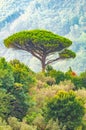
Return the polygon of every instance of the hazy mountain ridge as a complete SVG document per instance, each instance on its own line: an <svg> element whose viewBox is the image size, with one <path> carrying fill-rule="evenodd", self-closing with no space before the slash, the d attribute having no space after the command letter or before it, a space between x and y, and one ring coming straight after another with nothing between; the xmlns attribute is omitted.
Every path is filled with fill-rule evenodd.
<svg viewBox="0 0 86 130"><path fill-rule="evenodd" d="M74 70L78 72L83 71L86 69L86 12L86 1L84 0L75 0L77 1L71 0L47 0L22 0L18 1L14 0L7 0L9 1L4 0L4 2L0 2L1 7L0 11L2 11L2 12L0 16L0 41L2 42L4 38L18 31L29 29L33 29L37 28L46 29L54 32L60 35L70 38L73 42L72 49L77 52L77 57L73 60L56 63L54 65L55 68L64 70L68 68L70 66L72 66ZM35 58L30 58L30 55L26 53L27 52L23 53L19 51L16 52L16 51L5 49L5 48L1 43L1 47L0 54L1 56L5 56L8 59L18 58L19 59L27 64L29 64L33 70L38 66L38 68L35 70L37 71L39 67L38 65L35 66L34 63ZM26 58L21 58L24 56ZM38 62L37 62L37 64L41 64ZM10 17L10 21L9 19Z"/></svg>

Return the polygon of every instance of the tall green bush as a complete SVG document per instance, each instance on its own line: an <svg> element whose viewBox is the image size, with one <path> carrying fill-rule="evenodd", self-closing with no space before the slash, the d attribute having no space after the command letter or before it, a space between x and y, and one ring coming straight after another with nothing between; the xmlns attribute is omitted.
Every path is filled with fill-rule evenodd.
<svg viewBox="0 0 86 130"><path fill-rule="evenodd" d="M46 119L48 120L52 119L56 121L57 117L59 121L63 123L62 124L66 126L67 130L74 130L74 128L81 124L82 120L83 117L85 113L84 108L84 103L81 98L77 97L73 91L65 92L67 91L60 91L56 96L49 101L48 102L46 106L45 113L44 111Z"/></svg>

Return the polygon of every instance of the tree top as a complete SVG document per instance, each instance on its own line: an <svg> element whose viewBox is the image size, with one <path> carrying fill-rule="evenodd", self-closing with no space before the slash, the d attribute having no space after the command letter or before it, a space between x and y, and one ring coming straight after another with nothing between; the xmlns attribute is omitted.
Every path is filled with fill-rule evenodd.
<svg viewBox="0 0 86 130"><path fill-rule="evenodd" d="M72 43L73 42L68 39L53 33L49 31L45 30L35 29L37 30L27 30L16 33L10 36L4 40L4 43L7 48L14 47L15 44L22 45L28 44L32 44L34 46L40 46L44 48L45 49L49 49L53 47L53 50L55 47L56 51L59 51L70 46Z"/></svg>

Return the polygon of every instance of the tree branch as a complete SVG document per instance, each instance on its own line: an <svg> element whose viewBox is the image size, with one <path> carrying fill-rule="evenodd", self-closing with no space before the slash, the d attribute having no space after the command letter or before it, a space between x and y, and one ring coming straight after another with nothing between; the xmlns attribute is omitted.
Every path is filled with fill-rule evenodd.
<svg viewBox="0 0 86 130"><path fill-rule="evenodd" d="M39 56L42 56L41 52L40 52L37 50L36 49L32 44L32 46L30 45L26 45L28 44L21 45L17 43L14 43L13 46L15 49L20 49L21 51L21 49L29 52L34 56L40 60L41 60L43 59Z"/></svg>
<svg viewBox="0 0 86 130"><path fill-rule="evenodd" d="M42 60L40 56L39 56L32 50L31 49L31 54L40 60Z"/></svg>
<svg viewBox="0 0 86 130"><path fill-rule="evenodd" d="M57 57L59 58L53 59L48 61L45 65L47 65L51 63L62 59L63 58Z"/></svg>

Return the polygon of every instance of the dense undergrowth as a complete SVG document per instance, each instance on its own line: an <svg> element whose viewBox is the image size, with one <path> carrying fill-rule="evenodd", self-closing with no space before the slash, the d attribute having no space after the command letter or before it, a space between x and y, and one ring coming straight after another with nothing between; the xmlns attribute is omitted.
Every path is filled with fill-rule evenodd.
<svg viewBox="0 0 86 130"><path fill-rule="evenodd" d="M86 71L81 73L82 74L77 75L70 67L68 71L64 73L65 72L54 70L51 66L47 66L45 73L39 72L41 73L35 73L22 63L21 63L17 60L10 61L9 63L3 58L1 58L0 61L0 130L86 130Z"/></svg>

